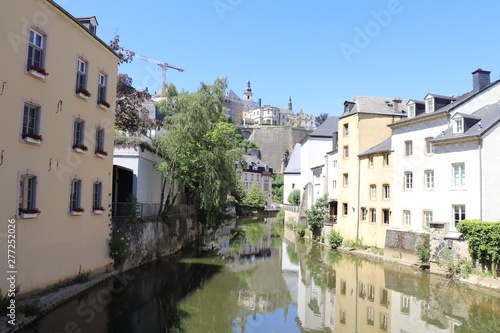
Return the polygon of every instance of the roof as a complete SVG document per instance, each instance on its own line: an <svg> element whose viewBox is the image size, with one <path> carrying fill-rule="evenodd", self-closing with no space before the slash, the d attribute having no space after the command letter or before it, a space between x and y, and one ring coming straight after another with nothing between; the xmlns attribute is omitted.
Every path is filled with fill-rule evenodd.
<svg viewBox="0 0 500 333"><path fill-rule="evenodd" d="M284 170L284 174L300 174L301 172L301 145L300 143L296 143L286 169Z"/></svg>
<svg viewBox="0 0 500 333"><path fill-rule="evenodd" d="M500 103L494 103L486 106L482 108L470 115L468 114L458 114L465 118L472 119L476 121L476 122L462 133L453 134L453 128L451 126L433 139L432 143L444 143L447 141L453 141L459 139L467 139L484 136L490 129L500 121Z"/></svg>
<svg viewBox="0 0 500 333"><path fill-rule="evenodd" d="M316 130L311 133L308 137L333 137L333 133L337 131L338 131L338 122L339 118L335 116L331 116L333 117L328 117Z"/></svg>
<svg viewBox="0 0 500 333"><path fill-rule="evenodd" d="M481 89L477 91L471 91L463 94L455 98L452 102L433 112L429 113L425 113L415 116L417 117L403 119L387 125L387 126L391 127L400 125L404 125L408 123L412 123L413 122L422 120L426 118L431 118L441 114L446 114L453 110L454 108L458 107L486 90L492 87L500 82L499 80L493 82ZM434 96L439 96L437 95L431 94Z"/></svg>
<svg viewBox="0 0 500 333"><path fill-rule="evenodd" d="M398 111L394 111L393 103L393 99L376 97L362 96L357 96L349 103L355 103L351 110L344 112L340 118L346 117L357 113L374 114L389 115L406 116L407 109L407 105L408 100L401 100L398 107Z"/></svg>
<svg viewBox="0 0 500 333"><path fill-rule="evenodd" d="M386 152L392 151L392 143L391 136L380 143L366 150L358 155L358 156L362 156L369 155L377 153Z"/></svg>

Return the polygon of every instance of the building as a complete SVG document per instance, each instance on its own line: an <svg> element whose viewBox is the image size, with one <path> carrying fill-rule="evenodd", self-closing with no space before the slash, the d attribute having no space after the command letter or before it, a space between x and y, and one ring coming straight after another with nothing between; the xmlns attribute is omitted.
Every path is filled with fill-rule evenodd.
<svg viewBox="0 0 500 333"><path fill-rule="evenodd" d="M361 223L364 218L369 218L361 214L368 214L370 208L376 223L379 227L384 218L375 218L385 214L384 210L391 206L386 203L376 203L379 198L383 197L383 192L384 185L390 185L388 178L378 180L376 178L382 175L387 176L383 168L382 156L377 156L377 165L382 164L381 168L377 172L362 178L366 173L368 166L362 166L362 162L366 162L364 157L367 150L389 138L391 133L387 125L406 118L406 101L399 99L390 99L375 97L357 96L353 100L344 102L344 112L339 119L338 160L338 223L335 227L343 236L347 240L358 240L362 238L365 244L371 245L374 240L366 238L369 235L361 234ZM375 191L376 196L367 198L366 190ZM377 148L372 153L384 153ZM372 154L368 151L368 162ZM372 162L375 163L375 156ZM375 185L375 189L370 188Z"/></svg>
<svg viewBox="0 0 500 333"><path fill-rule="evenodd" d="M408 105L409 111L408 118L390 125L394 152L394 172L393 227L404 230L423 231L432 224L443 224L446 230L456 230L457 223L464 219L478 219L488 221L498 221L500 217L500 210L496 202L498 183L496 173L499 153L498 146L498 97L500 93L500 79L490 84L490 72L479 69L472 73L473 79L473 90L457 97L427 94L424 102L409 101Z"/></svg>
<svg viewBox="0 0 500 333"><path fill-rule="evenodd" d="M110 264L108 240L110 231L109 222L109 208L111 203L113 135L118 56L96 35L97 21L95 17L75 18L52 0L28 0L20 2L11 2L0 11L0 39L2 46L0 106L3 116L0 126L0 155L1 215L16 227L15 267L7 267L7 250L0 253L3 278L0 283L1 290L8 290L6 275L8 271L18 271L15 284L21 286L21 293L45 287L88 270L95 272L105 270ZM1 233L7 235L7 223L2 223Z"/></svg>
<svg viewBox="0 0 500 333"><path fill-rule="evenodd" d="M232 120L234 124L239 125L245 125L250 123L247 117L248 111L256 108L260 107L260 102L253 101L253 95L252 90L250 87L250 81L247 81L247 86L245 90L242 98L241 98L231 90L226 90L224 98L224 106L226 109L226 115Z"/></svg>
<svg viewBox="0 0 500 333"><path fill-rule="evenodd" d="M244 160L236 165L236 174L243 182L245 192L248 192L254 183L256 183L264 194L265 196L265 207L267 208L272 206L272 179L273 169L258 159L257 157L249 155L244 155Z"/></svg>

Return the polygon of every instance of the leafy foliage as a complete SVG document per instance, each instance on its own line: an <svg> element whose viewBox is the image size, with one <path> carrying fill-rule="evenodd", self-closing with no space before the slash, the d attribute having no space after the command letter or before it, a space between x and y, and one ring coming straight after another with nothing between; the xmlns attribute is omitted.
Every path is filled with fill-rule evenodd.
<svg viewBox="0 0 500 333"><path fill-rule="evenodd" d="M291 191L288 196L288 202L293 205L299 205L300 203L300 191L299 189L295 189Z"/></svg>
<svg viewBox="0 0 500 333"><path fill-rule="evenodd" d="M301 237L303 237L307 228L307 223L302 221L300 221L295 227L295 232Z"/></svg>
<svg viewBox="0 0 500 333"><path fill-rule="evenodd" d="M331 248L334 249L342 245L343 239L343 238L340 234L340 233L333 229L328 233L328 241Z"/></svg>
<svg viewBox="0 0 500 333"><path fill-rule="evenodd" d="M266 201L265 195L262 191L257 183L253 183L250 188L246 195L245 201L245 205L249 206L250 207L259 209L263 209Z"/></svg>
<svg viewBox="0 0 500 333"><path fill-rule="evenodd" d="M163 176L161 205L161 214L165 215L180 193L185 189L187 196L194 200L198 205L206 222L211 223L219 222L226 207L227 194L235 190L237 186L237 179L233 174L235 160L241 159L242 151L240 145L241 137L236 131L236 127L229 123L223 107L224 100L223 96L227 86L226 79L216 79L213 85L201 84L197 91L193 93L184 92L178 93L174 85L170 84L165 89L165 99L157 103L157 107L165 116L163 124L166 134L156 137L156 145L164 161L156 166Z"/></svg>
<svg viewBox="0 0 500 333"><path fill-rule="evenodd" d="M273 202L280 203L280 205L283 201L283 194L284 178L282 174L273 173L272 192L272 198Z"/></svg>
<svg viewBox="0 0 500 333"><path fill-rule="evenodd" d="M495 223L487 222L482 222L478 220L464 220L457 225L457 230L462 233L469 243L469 250L471 257L475 260L490 262L496 265L500 264L500 222Z"/></svg>
<svg viewBox="0 0 500 333"><path fill-rule="evenodd" d="M316 127L320 126L328 117L329 116L328 113L321 113L320 115L315 117L315 123Z"/></svg>
<svg viewBox="0 0 500 333"><path fill-rule="evenodd" d="M328 199L326 194L322 197L317 199L316 203L310 208L312 209L306 211L307 218L307 222L310 229L314 231L320 229L324 226L324 222L325 216L327 212L328 206Z"/></svg>
<svg viewBox="0 0 500 333"><path fill-rule="evenodd" d="M431 253L430 246L430 235L426 233L422 235L422 237L417 239L415 248L416 250L417 259L423 264L428 264L430 260Z"/></svg>

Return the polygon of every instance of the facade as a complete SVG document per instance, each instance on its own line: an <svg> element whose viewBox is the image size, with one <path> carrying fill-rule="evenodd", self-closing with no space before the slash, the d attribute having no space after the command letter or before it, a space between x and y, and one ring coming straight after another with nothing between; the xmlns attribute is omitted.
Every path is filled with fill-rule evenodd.
<svg viewBox="0 0 500 333"><path fill-rule="evenodd" d="M285 204L292 204L288 201L288 197L292 191L296 189L300 189L301 179L301 144L297 143L293 150L287 167L284 171L283 199Z"/></svg>
<svg viewBox="0 0 500 333"><path fill-rule="evenodd" d="M373 97L357 96L353 100L344 102L344 114L339 118L338 163L338 223L335 228L343 235L344 239L358 240L362 238L367 245L371 245L372 240L368 240L361 232L362 208L369 209L375 209L375 214L382 214L381 209L387 209L385 202L383 207L376 203L376 199L366 203L361 207L361 200L367 200L365 192L376 180L372 178L380 175L375 174L360 178L365 175L365 166L360 163L365 161L357 155L373 147L375 143L380 143L390 137L391 132L387 125L400 120L406 117L406 101L399 99L392 100L383 98ZM382 195L381 188L376 188L377 195ZM389 180L385 179L378 187L382 186ZM362 183L365 179L369 183ZM381 171L383 175L387 171Z"/></svg>
<svg viewBox="0 0 500 333"><path fill-rule="evenodd" d="M248 192L253 184L256 183L265 195L266 200L265 207L267 208L272 206L272 179L273 169L266 164L265 164L257 158L249 155L244 155L244 162L236 165L236 173L238 177L242 180L244 187L245 192Z"/></svg>
<svg viewBox="0 0 500 333"><path fill-rule="evenodd" d="M243 98L241 98L231 90L225 91L224 102L224 106L226 109L226 113L228 117L232 120L234 124L239 125L243 125L250 124L249 120L247 115L250 110L260 107L260 102L253 101L253 95L252 90L250 87L250 81L247 81L247 86L244 92Z"/></svg>
<svg viewBox="0 0 500 333"><path fill-rule="evenodd" d="M408 119L389 125L392 130L392 138L394 153L394 174L393 227L403 229L424 231L431 224L440 223L445 225L445 229L454 231L458 222L464 219L477 219L497 222L500 218L500 211L495 203L497 185L494 166L498 161L498 150L494 142L499 134L497 130L497 104L500 91L500 81L490 83L489 76L490 72L478 70L473 73L474 87L472 91L457 97L428 94L425 99L425 108L419 112L409 113Z"/></svg>
<svg viewBox="0 0 500 333"><path fill-rule="evenodd" d="M87 270L96 271L103 270L110 264L108 240L110 231L109 219L112 185L112 156L107 156L113 149L114 106L118 56L95 34L97 23L95 17L82 18L81 23L53 1L27 0L8 4L0 13L0 39L3 46L0 79L3 83L0 99L0 107L3 111L3 119L0 124L1 142L0 174L2 214L11 224L15 221L17 241L15 269L19 272L16 281L23 293L52 284ZM7 269L7 252L2 250L0 266L4 275L0 283L1 290L8 290L5 274L12 269ZM7 234L7 223L3 223L1 233Z"/></svg>

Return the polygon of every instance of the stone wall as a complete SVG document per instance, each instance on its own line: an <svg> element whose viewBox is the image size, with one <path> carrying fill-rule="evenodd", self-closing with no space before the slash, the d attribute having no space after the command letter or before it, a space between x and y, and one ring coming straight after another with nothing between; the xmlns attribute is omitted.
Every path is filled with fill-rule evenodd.
<svg viewBox="0 0 500 333"><path fill-rule="evenodd" d="M130 269L139 266L144 263L162 256L174 253L178 251L184 246L194 241L201 229L201 226L197 219L196 212L193 207L192 212L185 212L169 215L164 220L159 217L139 219L126 219L113 221L113 230L114 237L124 238L128 242L128 246L122 266L124 270Z"/></svg>
<svg viewBox="0 0 500 333"><path fill-rule="evenodd" d="M431 260L435 261L447 251L453 258L469 260L471 259L470 257L468 243L459 232L449 232L448 223L432 223L429 230L430 234Z"/></svg>
<svg viewBox="0 0 500 333"><path fill-rule="evenodd" d="M299 142L307 135L312 132L304 129L303 129L286 126L262 126L256 127L242 128L242 131L247 131L251 132L249 140L256 142L260 148L261 156L261 160L268 164L276 173L283 173L282 166L283 156L286 150L287 150L291 153L295 144Z"/></svg>
<svg viewBox="0 0 500 333"><path fill-rule="evenodd" d="M421 238L423 234L419 232L415 232L404 230L388 229L386 232L385 248L384 255L388 257L398 258L408 262L412 262L416 263L418 262L416 254L415 247L417 239Z"/></svg>

